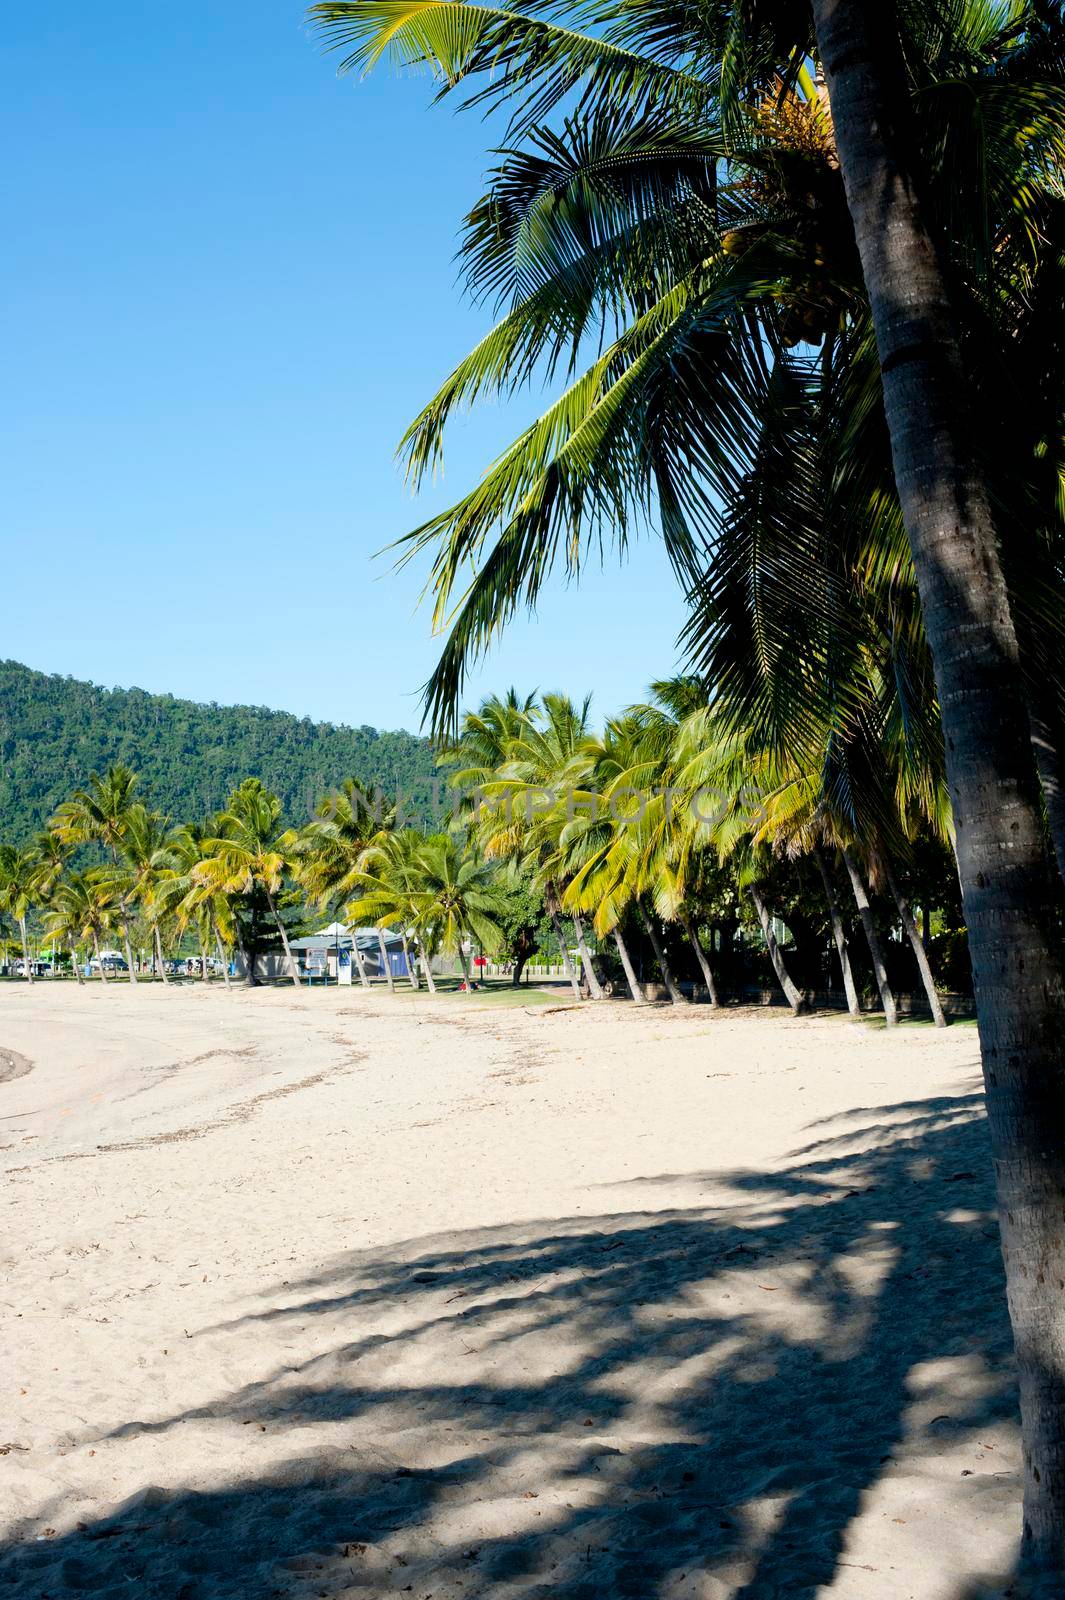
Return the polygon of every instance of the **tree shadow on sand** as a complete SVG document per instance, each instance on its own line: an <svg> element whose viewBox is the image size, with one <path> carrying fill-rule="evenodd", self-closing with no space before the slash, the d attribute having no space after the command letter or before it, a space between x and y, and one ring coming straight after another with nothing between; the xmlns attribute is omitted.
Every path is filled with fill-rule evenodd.
<svg viewBox="0 0 1065 1600"><path fill-rule="evenodd" d="M728 1184L729 1204L603 1214L415 1241L401 1250L355 1252L304 1283L279 1285L267 1309L197 1333L209 1363L235 1338L252 1342L262 1322L284 1323L293 1363L188 1413L129 1422L109 1437L108 1449L146 1436L164 1459L171 1429L262 1427L292 1452L269 1472L209 1490L145 1491L110 1515L40 1541L28 1528L0 1554L0 1593L39 1597L86 1592L191 1599L340 1594L657 1600L800 1600L820 1594L929 1595L928 1571L953 1575L935 1594L977 1600L992 1578L966 1568L963 1540L952 1555L952 1527L994 1517L1012 1533L1019 1493L1010 1444L1015 1405L1002 1277L980 1100L976 1094L858 1110L821 1127L785 1170L711 1175L716 1195ZM862 1510L876 1488L876 1518ZM996 1534L999 1566L1010 1553Z"/></svg>

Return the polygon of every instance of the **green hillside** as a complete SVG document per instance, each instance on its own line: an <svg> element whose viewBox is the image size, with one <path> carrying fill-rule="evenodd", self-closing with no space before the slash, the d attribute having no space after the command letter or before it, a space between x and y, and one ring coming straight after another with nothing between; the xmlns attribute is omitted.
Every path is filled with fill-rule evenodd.
<svg viewBox="0 0 1065 1600"><path fill-rule="evenodd" d="M89 773L121 760L140 773L145 800L181 820L199 818L218 808L234 785L251 774L281 795L290 821L303 822L319 797L350 775L391 795L402 790L413 817L427 817L434 765L429 742L408 733L322 724L262 707L206 705L134 689L107 689L71 678L37 672L13 661L0 662L0 838L19 842L32 833Z"/></svg>

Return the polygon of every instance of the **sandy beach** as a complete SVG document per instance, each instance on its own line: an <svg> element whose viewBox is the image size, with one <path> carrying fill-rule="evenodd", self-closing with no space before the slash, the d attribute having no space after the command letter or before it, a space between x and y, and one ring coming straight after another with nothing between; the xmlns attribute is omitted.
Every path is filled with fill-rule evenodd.
<svg viewBox="0 0 1065 1600"><path fill-rule="evenodd" d="M0 1160L5 1168L0 1593L36 1600L86 1593L191 1600L317 1596L715 1600L976 1600L1007 1578L1019 1525L1019 1440L973 1028L901 1027L895 1036L841 1019L669 1007L487 1008L478 999L116 986L106 991L43 984L0 992Z"/></svg>

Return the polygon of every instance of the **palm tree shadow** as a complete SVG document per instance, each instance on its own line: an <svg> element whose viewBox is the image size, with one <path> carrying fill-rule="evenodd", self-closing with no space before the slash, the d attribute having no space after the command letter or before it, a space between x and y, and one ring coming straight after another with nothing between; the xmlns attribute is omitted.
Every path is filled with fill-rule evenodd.
<svg viewBox="0 0 1065 1600"><path fill-rule="evenodd" d="M42 1542L28 1528L0 1554L0 1590L17 1596L140 1593L179 1598L321 1594L516 1596L813 1599L849 1565L877 1565L884 1542L862 1510L875 1490L882 1510L914 1474L934 1473L945 1456L977 1465L951 1468L980 1517L993 1502L1011 1530L1017 1485L987 1436L1015 1416L1007 1325L980 1101L974 1094L868 1110L854 1126L828 1129L783 1172L729 1174L729 1204L647 1212L624 1211L418 1241L400 1252L354 1252L302 1284L281 1286L266 1309L198 1334L207 1351L275 1324L331 1330L315 1353L189 1412L127 1422L106 1441L162 1451L177 1426L217 1431L257 1425L292 1442L281 1466L216 1490L147 1493L109 1515ZM957 1568L957 1593L982 1594L981 1575ZM922 1560L946 1535L938 1523L928 1524ZM913 1558L915 1534L901 1534L895 1562Z"/></svg>

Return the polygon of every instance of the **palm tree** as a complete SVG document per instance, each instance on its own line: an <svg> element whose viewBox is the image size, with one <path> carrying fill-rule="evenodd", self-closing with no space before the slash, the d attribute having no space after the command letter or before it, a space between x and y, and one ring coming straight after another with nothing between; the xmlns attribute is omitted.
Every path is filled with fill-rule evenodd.
<svg viewBox="0 0 1065 1600"><path fill-rule="evenodd" d="M1059 1093L1065 981L1056 929L1056 893L1048 878L1019 647L986 474L974 444L965 360L957 329L959 307L918 197L925 185L912 107L896 92L906 67L895 25L878 23L861 0L812 0L815 35L826 75L840 161L876 334L885 413L892 443L896 483L920 589L947 739L947 768L958 831L958 858L973 965L1010 1307L1020 1371L1025 1460L1023 1563L1033 1570L1065 1576L1065 1448L1058 1341L1049 1285L1065 1281L1065 1239L1055 1220L1065 1206L1065 1133ZM1056 27L1050 8L1030 8L1027 47Z"/></svg>
<svg viewBox="0 0 1065 1600"><path fill-rule="evenodd" d="M621 773L627 775L628 750L621 724L609 723L601 738L586 737L581 754L571 762L567 777L566 818L558 834L557 869L568 880L563 901L570 910L591 912L596 935L614 940L631 998L638 1005L646 1004L646 995L638 979L621 924L635 899L625 871L618 872L617 857L627 840L623 817L613 808L613 787ZM632 853L627 851L624 860L631 865Z"/></svg>
<svg viewBox="0 0 1065 1600"><path fill-rule="evenodd" d="M27 919L30 908L36 902L37 862L34 853L6 843L0 845L0 909L8 913L18 924L22 944L25 976L31 984L34 980L27 933Z"/></svg>
<svg viewBox="0 0 1065 1600"><path fill-rule="evenodd" d="M675 765L681 727L686 717L702 713L705 708L705 691L696 678L679 677L652 685L652 702L630 708L625 719L632 747L632 769L616 778L641 796L632 825L636 855L635 875L638 889L653 896L655 911L668 922L679 921L695 955L712 1005L719 1003L712 965L693 922L695 908L689 898L704 867L706 852L690 849L688 823L670 802L679 777ZM652 923L647 925L671 999L677 1004L684 999L666 966Z"/></svg>
<svg viewBox="0 0 1065 1600"><path fill-rule="evenodd" d="M560 887L544 864L554 848L543 820L547 791L543 786L551 772L556 780L571 763L581 739L586 734L587 702L579 719L573 706L561 696L547 696L542 706L535 691L522 698L512 685L505 696L488 696L476 711L465 712L456 735L442 745L440 764L453 769L449 781L459 796L458 819L466 824L488 858L508 862L516 871L526 870L543 894L545 907L559 946L563 969L577 999L582 995L562 927ZM595 992L600 988L588 955L588 967ZM553 827L557 846L560 812L556 811ZM533 833L534 814L540 813L541 827ZM579 949L584 935L574 922ZM520 761L520 771L510 763Z"/></svg>
<svg viewBox="0 0 1065 1600"><path fill-rule="evenodd" d="M47 925L52 936L65 939L72 947L76 974L81 982L78 947L84 941L91 941L102 983L107 983L106 969L101 958L100 939L113 929L117 913L115 886L113 876L98 868L83 872L70 872L55 884L47 916Z"/></svg>
<svg viewBox="0 0 1065 1600"><path fill-rule="evenodd" d="M419 935L427 954L439 950L458 955L467 984L470 978L466 952L466 942L475 939L490 946L498 937L499 931L495 920L500 908L500 892L491 866L464 848L453 834L437 834L429 837L417 852L418 887L416 904Z"/></svg>
<svg viewBox="0 0 1065 1600"><path fill-rule="evenodd" d="M32 872L32 894L36 904L43 907L49 906L59 883L68 868L72 851L70 846L64 845L51 830L43 830L35 836L31 849L33 861ZM75 974L80 984L84 980L75 960Z"/></svg>
<svg viewBox="0 0 1065 1600"><path fill-rule="evenodd" d="M280 936L290 974L297 988L301 982L277 899L286 874L297 866L296 835L281 825L281 801L257 779L248 778L232 793L226 809L217 818L217 834L204 843L205 858L192 867L190 877L210 895L251 895L259 890L264 896ZM248 953L247 983L255 984L253 954Z"/></svg>
<svg viewBox="0 0 1065 1600"><path fill-rule="evenodd" d="M176 830L169 846L175 862L174 874L160 887L160 895L165 908L173 911L179 928L183 929L191 922L195 922L199 943L202 982L208 982L208 943L214 943L221 966L225 987L230 987L227 955L221 932L225 929L227 942L232 945L234 929L230 898L221 891L212 891L194 878L196 866L210 858L209 842L218 831L214 821L185 824Z"/></svg>
<svg viewBox="0 0 1065 1600"><path fill-rule="evenodd" d="M774 918L764 894L771 863L764 797L768 761L749 730L740 730L715 707L705 706L691 711L677 726L670 770L672 805L659 811L660 820L649 844L675 861L673 875L681 884L690 870L691 858L712 847L721 863L729 862L738 889L745 892L755 911L773 971L794 1015L804 1010L805 999L789 973L774 927Z"/></svg>
<svg viewBox="0 0 1065 1600"><path fill-rule="evenodd" d="M901 921L912 949L935 1026L941 1028L947 1026L947 1021L936 987L925 945L908 902L889 863L885 861L883 867L885 881L898 910Z"/></svg>
<svg viewBox="0 0 1065 1600"><path fill-rule="evenodd" d="M294 845L299 879L313 901L321 907L330 906L335 909L352 896L359 876L361 858L370 843L395 826L396 807L383 805L380 795L372 792L357 779L348 778L339 789L319 802L315 818L301 831ZM352 950L362 987L369 988L369 981L355 929L352 925ZM391 988L391 971L381 942L384 970Z"/></svg>
<svg viewBox="0 0 1065 1600"><path fill-rule="evenodd" d="M426 841L416 830L409 829L392 832L381 831L361 854L357 875L349 882L353 898L343 909L354 931L360 918L368 919L379 931L383 969L390 976L388 957L381 929L398 927L402 939L406 964L413 988L418 988L416 969L410 955L408 930L414 930L419 955L430 993L437 992L425 941L420 929L426 885L422 857Z"/></svg>
<svg viewBox="0 0 1065 1600"><path fill-rule="evenodd" d="M579 706L562 693L545 694L538 712L520 717L516 735L505 742L505 759L483 788L489 805L481 830L486 855L491 858L524 860L544 894L545 905L560 946L563 965L577 998L580 992L561 925L560 912L565 884L559 879L566 863L562 835L577 791L588 770L589 698ZM570 911L585 980L593 999L602 999L604 993L595 969L579 912Z"/></svg>
<svg viewBox="0 0 1065 1600"><path fill-rule="evenodd" d="M50 830L43 830L36 835L31 848L35 863L34 872L35 895L42 904L47 903L68 867L72 852L71 847L65 844Z"/></svg>
<svg viewBox="0 0 1065 1600"><path fill-rule="evenodd" d="M99 843L109 855L112 865L117 867L128 827L131 810L137 803L135 795L138 778L125 764L115 764L102 776L92 773L87 785L59 806L49 825L63 844L75 846L93 842ZM136 983L135 965L129 937L126 900L119 894L120 929L124 943L130 983Z"/></svg>
<svg viewBox="0 0 1065 1600"><path fill-rule="evenodd" d="M460 804L459 813L463 820L474 815L485 797L485 788L494 778L506 759L511 742L519 738L527 725L539 723L541 712L536 691L522 698L512 685L503 696L491 695L483 700L477 710L467 710L463 715L456 736L442 746L438 759L442 766L451 768L450 784L459 794Z"/></svg>
<svg viewBox="0 0 1065 1600"><path fill-rule="evenodd" d="M175 850L175 836L168 819L136 802L129 810L120 849L120 862L116 872L116 880L124 904L143 908L151 930L154 953L164 985L168 984L159 923L168 906L168 889L175 879L178 860Z"/></svg>
<svg viewBox="0 0 1065 1600"><path fill-rule="evenodd" d="M659 804L664 761L670 747L668 739L658 739L659 725L632 713L609 723L601 739L586 739L584 749L583 791L572 795L574 816L560 833L563 866L570 880L565 895L566 905L593 911L596 934L613 936L633 1000L643 1003L646 998L636 976L620 925L631 909L647 934L672 1003L684 1003L684 997L675 981L655 925L640 898L660 876L664 863L656 862L659 872L647 870L644 846L647 812Z"/></svg>
<svg viewBox="0 0 1065 1600"><path fill-rule="evenodd" d="M822 880L834 943L836 947L848 1010L852 1017L861 1017L861 1006L853 974L845 928L840 913L834 884L822 850L815 842L811 851Z"/></svg>

